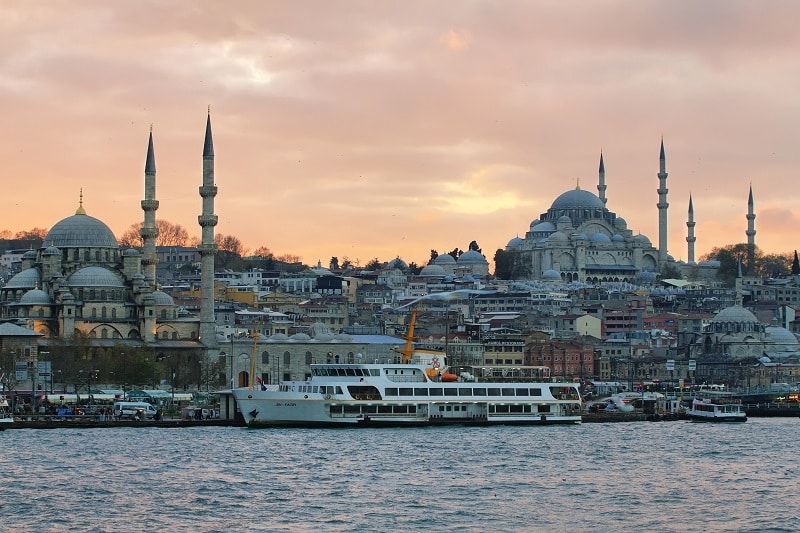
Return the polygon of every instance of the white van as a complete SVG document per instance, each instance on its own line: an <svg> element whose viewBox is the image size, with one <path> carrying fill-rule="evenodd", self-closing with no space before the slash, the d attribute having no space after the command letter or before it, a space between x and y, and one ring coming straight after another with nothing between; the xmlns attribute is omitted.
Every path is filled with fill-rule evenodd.
<svg viewBox="0 0 800 533"><path fill-rule="evenodd" d="M157 412L156 408L151 404L146 402L115 402L113 406L113 412L115 417L120 418L145 419L154 417Z"/></svg>

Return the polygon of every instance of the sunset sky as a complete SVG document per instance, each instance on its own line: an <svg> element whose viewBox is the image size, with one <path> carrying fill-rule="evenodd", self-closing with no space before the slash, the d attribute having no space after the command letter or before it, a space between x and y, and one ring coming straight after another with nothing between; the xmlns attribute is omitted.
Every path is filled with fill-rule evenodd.
<svg viewBox="0 0 800 533"><path fill-rule="evenodd" d="M152 123L157 169L158 216L199 235L201 156L207 109L210 104L215 150L217 233L237 236L249 250L266 245L276 255L295 254L308 264L346 258L363 266L372 259L426 263L433 248L443 253L476 240L492 265L495 251L527 230L561 193L579 186L596 194L600 152L605 158L608 208L657 245L658 157L662 136L667 154L670 255L686 260L687 206L691 192L695 209L697 258L712 247L745 242L748 187L753 186L758 247L767 252L789 252L799 247L800 101L800 3L792 1L750 2L728 1L408 1L396 2L12 1L0 2L0 100L2 107L3 206L0 229L48 228L76 211L81 188L87 213L104 221L118 236L142 218L143 174L148 135Z"/></svg>

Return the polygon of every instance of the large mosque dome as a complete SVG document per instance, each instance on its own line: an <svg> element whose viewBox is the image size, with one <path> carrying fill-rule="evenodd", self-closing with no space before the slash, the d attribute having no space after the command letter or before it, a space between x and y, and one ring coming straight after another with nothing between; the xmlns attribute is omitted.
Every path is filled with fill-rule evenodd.
<svg viewBox="0 0 800 533"><path fill-rule="evenodd" d="M118 248L118 243L113 233L107 225L98 219L85 214L81 207L76 214L61 220L51 228L44 240L43 246L63 248L67 247Z"/></svg>
<svg viewBox="0 0 800 533"><path fill-rule="evenodd" d="M563 193L555 199L550 208L556 210L567 209L602 209L605 207L601 199L594 194L588 191L580 189L574 189Z"/></svg>

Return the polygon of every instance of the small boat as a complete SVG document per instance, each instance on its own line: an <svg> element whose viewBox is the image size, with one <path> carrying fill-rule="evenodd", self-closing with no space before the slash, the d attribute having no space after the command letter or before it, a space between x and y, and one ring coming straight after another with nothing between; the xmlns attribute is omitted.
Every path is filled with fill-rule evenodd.
<svg viewBox="0 0 800 533"><path fill-rule="evenodd" d="M694 398L691 407L685 412L689 419L693 421L710 422L743 422L747 421L747 416L741 403L731 398L721 398Z"/></svg>
<svg viewBox="0 0 800 533"><path fill-rule="evenodd" d="M8 401L6 397L0 395L0 431L4 430L8 426L14 423L14 419L11 413Z"/></svg>

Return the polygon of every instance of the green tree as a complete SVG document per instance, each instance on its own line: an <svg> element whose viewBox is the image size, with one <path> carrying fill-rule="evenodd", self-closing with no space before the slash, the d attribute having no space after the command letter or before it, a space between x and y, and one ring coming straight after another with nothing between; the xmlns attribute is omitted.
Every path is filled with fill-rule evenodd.
<svg viewBox="0 0 800 533"><path fill-rule="evenodd" d="M800 261L798 258L798 254L796 250L794 252L794 256L791 267L791 273L792 275L796 275L800 274Z"/></svg>

